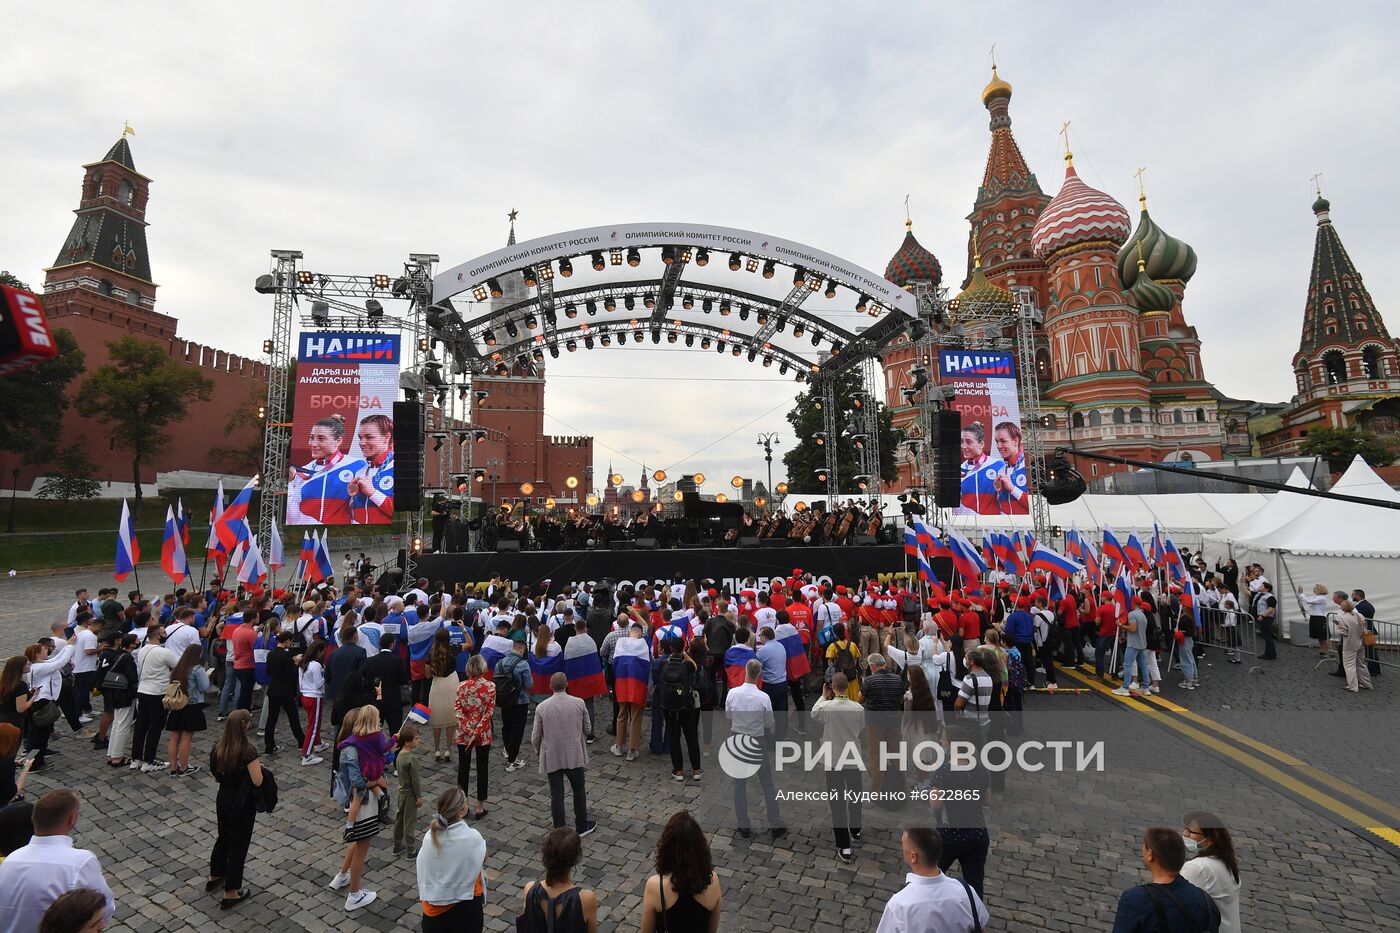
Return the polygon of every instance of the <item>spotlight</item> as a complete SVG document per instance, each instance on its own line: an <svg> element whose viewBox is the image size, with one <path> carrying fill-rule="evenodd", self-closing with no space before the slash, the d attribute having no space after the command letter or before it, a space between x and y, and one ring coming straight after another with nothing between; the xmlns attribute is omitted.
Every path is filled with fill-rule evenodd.
<svg viewBox="0 0 1400 933"><path fill-rule="evenodd" d="M800 384L807 382L807 375L803 372L800 371L795 374L795 381Z"/></svg>
<svg viewBox="0 0 1400 933"><path fill-rule="evenodd" d="M692 348L694 345L694 334L687 334L685 339L685 343L688 348Z"/></svg>
<svg viewBox="0 0 1400 933"><path fill-rule="evenodd" d="M617 341L620 346L625 345L627 338L627 331L620 331L617 335Z"/></svg>
<svg viewBox="0 0 1400 933"><path fill-rule="evenodd" d="M584 344L585 348L590 350L594 348L594 339L592 335L587 335L584 340Z"/></svg>
<svg viewBox="0 0 1400 933"><path fill-rule="evenodd" d="M867 299L865 295L861 294L855 307L856 312L865 312L867 305Z"/></svg>
<svg viewBox="0 0 1400 933"><path fill-rule="evenodd" d="M785 361L780 364L779 371L779 375L785 375L789 368L789 364Z"/></svg>
<svg viewBox="0 0 1400 933"><path fill-rule="evenodd" d="M710 349L712 345L712 340L708 337L704 337L701 341L701 349L706 350Z"/></svg>
<svg viewBox="0 0 1400 933"><path fill-rule="evenodd" d="M813 472L818 483L827 483L829 475L825 469L818 469Z"/></svg>
<svg viewBox="0 0 1400 933"><path fill-rule="evenodd" d="M718 493L715 498L715 502L721 504L725 503L729 500L727 494L723 493Z"/></svg>
<svg viewBox="0 0 1400 933"><path fill-rule="evenodd" d="M585 310L590 317L597 315L597 305L595 301L590 300L585 303Z"/></svg>
<svg viewBox="0 0 1400 933"><path fill-rule="evenodd" d="M420 352L430 352L430 342L428 338L420 338L418 342L418 347Z"/></svg>
<svg viewBox="0 0 1400 933"><path fill-rule="evenodd" d="M602 252L596 251L591 254L591 263L593 270L599 272L603 271L605 267L605 263Z"/></svg>
<svg viewBox="0 0 1400 933"><path fill-rule="evenodd" d="M387 289L389 286L391 281L389 276L384 274L375 274L372 278L374 288L379 289Z"/></svg>
<svg viewBox="0 0 1400 933"><path fill-rule="evenodd" d="M401 276L394 280L391 290L394 297L406 297L409 287L409 281L405 276ZM325 284L325 278L322 276L322 283Z"/></svg>
<svg viewBox="0 0 1400 933"><path fill-rule="evenodd" d="M821 335L819 331L814 331L811 338L811 343L814 347L819 345L821 340Z"/></svg>
<svg viewBox="0 0 1400 933"><path fill-rule="evenodd" d="M274 347L273 340L269 339L263 342L263 354L272 354Z"/></svg>
<svg viewBox="0 0 1400 933"><path fill-rule="evenodd" d="M509 367L503 362L497 364L496 369L496 374L499 376L506 376L509 372Z"/></svg>
<svg viewBox="0 0 1400 933"><path fill-rule="evenodd" d="M756 358L756 350L751 347L747 353L747 360L750 362L754 362Z"/></svg>
<svg viewBox="0 0 1400 933"><path fill-rule="evenodd" d="M488 291L486 285L476 285L472 291L474 301L480 302L485 301L488 296Z"/></svg>
<svg viewBox="0 0 1400 933"><path fill-rule="evenodd" d="M719 312L721 316L728 316L731 312L730 302L726 299L722 299L719 306Z"/></svg>
<svg viewBox="0 0 1400 933"><path fill-rule="evenodd" d="M728 262L728 268L732 271L738 271L741 266L741 257L739 253L731 253Z"/></svg>
<svg viewBox="0 0 1400 933"><path fill-rule="evenodd" d="M476 402L479 404L485 400L489 395L489 391L484 389L478 389L474 391Z"/></svg>
<svg viewBox="0 0 1400 933"><path fill-rule="evenodd" d="M726 349L726 345L725 341L721 339L717 342L716 347L718 353L723 354Z"/></svg>
<svg viewBox="0 0 1400 933"><path fill-rule="evenodd" d="M575 340L571 339L567 341L566 346L567 351L571 353L577 351L577 344Z"/></svg>
<svg viewBox="0 0 1400 933"><path fill-rule="evenodd" d="M762 275L764 279L772 279L775 274L775 268L776 264L774 260L768 260L764 263Z"/></svg>
<svg viewBox="0 0 1400 933"><path fill-rule="evenodd" d="M505 330L508 336L512 338L518 337L519 333L518 325L513 321L508 321L505 325Z"/></svg>
<svg viewBox="0 0 1400 933"><path fill-rule="evenodd" d="M654 308L656 303L655 295L651 293L647 293L644 297L644 307L650 310Z"/></svg>
<svg viewBox="0 0 1400 933"><path fill-rule="evenodd" d="M623 252L619 249L611 249L609 252L609 263L613 266L618 266L622 264L623 258Z"/></svg>
<svg viewBox="0 0 1400 933"><path fill-rule="evenodd" d="M606 347L611 347L611 338L609 334L603 333L599 338L601 346Z"/></svg>
<svg viewBox="0 0 1400 933"><path fill-rule="evenodd" d="M573 268L570 259L565 258L560 260L559 265L559 274L563 277L567 278L572 276L573 272Z"/></svg>
<svg viewBox="0 0 1400 933"><path fill-rule="evenodd" d="M627 310L630 311L635 309L635 298L631 294L624 297L624 305Z"/></svg>
<svg viewBox="0 0 1400 933"><path fill-rule="evenodd" d="M604 309L608 312L612 312L616 310L616 299L612 296L608 296L604 301Z"/></svg>
<svg viewBox="0 0 1400 933"><path fill-rule="evenodd" d="M683 297L682 306L686 311L692 309L694 305L694 300L693 295L687 294Z"/></svg>
<svg viewBox="0 0 1400 933"><path fill-rule="evenodd" d="M707 314L711 313L713 306L713 299L707 298L702 301L702 311Z"/></svg>
<svg viewBox="0 0 1400 933"><path fill-rule="evenodd" d="M673 331L667 333L667 339L668 343L672 344L676 343L678 339L678 335Z"/></svg>
<svg viewBox="0 0 1400 933"><path fill-rule="evenodd" d="M753 273L758 269L759 263L757 259L750 257L745 262L746 271Z"/></svg>
<svg viewBox="0 0 1400 933"><path fill-rule="evenodd" d="M635 248L632 248L627 251L627 264L631 267L635 267L639 266L641 260L639 251Z"/></svg>
<svg viewBox="0 0 1400 933"><path fill-rule="evenodd" d="M565 316L569 319L575 319L577 316L577 309L576 305L572 303L568 303L565 307Z"/></svg>
<svg viewBox="0 0 1400 933"><path fill-rule="evenodd" d="M771 367L773 362L773 357L770 355L766 355L763 360L763 367Z"/></svg>
<svg viewBox="0 0 1400 933"><path fill-rule="evenodd" d="M542 362L544 359L544 352L538 347L533 350L532 355L533 359L537 362Z"/></svg>
<svg viewBox="0 0 1400 933"><path fill-rule="evenodd" d="M555 359L559 358L559 351L557 345L552 342L549 346L549 351L551 358Z"/></svg>
<svg viewBox="0 0 1400 933"><path fill-rule="evenodd" d="M698 485L703 485L705 481L705 477L703 473L696 472L692 477L693 481Z"/></svg>
<svg viewBox="0 0 1400 933"><path fill-rule="evenodd" d="M651 331L651 339L653 344L659 344L661 333L659 327L653 327Z"/></svg>
<svg viewBox="0 0 1400 933"><path fill-rule="evenodd" d="M538 277L534 268L528 265L522 272L523 282L526 287L535 287L538 283Z"/></svg>
<svg viewBox="0 0 1400 933"><path fill-rule="evenodd" d="M749 310L746 306L741 304L739 310L739 319L742 321L747 321L749 314Z"/></svg>
<svg viewBox="0 0 1400 933"><path fill-rule="evenodd" d="M856 450L865 450L865 443L867 435L863 434L857 434L852 436L852 441Z"/></svg>
<svg viewBox="0 0 1400 933"><path fill-rule="evenodd" d="M329 305L326 301L313 301L311 308L311 317L314 323L318 325L326 325L329 320Z"/></svg>
<svg viewBox="0 0 1400 933"><path fill-rule="evenodd" d="M815 432L812 437L813 441L816 446L824 446L826 442L826 436L825 432Z"/></svg>
<svg viewBox="0 0 1400 933"><path fill-rule="evenodd" d="M486 287L491 298L496 299L503 297L503 290L497 279L493 278L487 280Z"/></svg>
<svg viewBox="0 0 1400 933"><path fill-rule="evenodd" d="M368 320L379 320L383 318L384 314L384 310L382 304L377 300L372 298L365 301L365 309Z"/></svg>
<svg viewBox="0 0 1400 933"><path fill-rule="evenodd" d="M731 348L731 355L737 358L743 353L741 346L736 345Z"/></svg>
<svg viewBox="0 0 1400 933"><path fill-rule="evenodd" d="M435 443L433 448L434 452L441 450L444 444L444 441L447 435L444 433L436 432L431 435L434 439Z"/></svg>
<svg viewBox="0 0 1400 933"><path fill-rule="evenodd" d="M793 336L799 338L803 336L805 332L805 327L803 323L799 322L794 324L793 331Z"/></svg>
<svg viewBox="0 0 1400 933"><path fill-rule="evenodd" d="M833 279L828 279L826 285L824 296L829 299L835 298L836 293L836 284Z"/></svg>
<svg viewBox="0 0 1400 933"><path fill-rule="evenodd" d="M794 267L793 284L794 287L800 287L806 282L806 272L804 268L800 266Z"/></svg>
<svg viewBox="0 0 1400 933"><path fill-rule="evenodd" d="M763 326L768 323L769 317L766 311L761 310L756 313L756 321L759 326Z"/></svg>
<svg viewBox="0 0 1400 933"><path fill-rule="evenodd" d="M546 282L551 281L554 277L554 273L552 265L547 263L537 270L539 279Z"/></svg>
<svg viewBox="0 0 1400 933"><path fill-rule="evenodd" d="M314 273L306 270L297 271L297 280L299 284L306 285L312 284L315 278Z"/></svg>
<svg viewBox="0 0 1400 933"><path fill-rule="evenodd" d="M709 254L708 249L702 247L697 249L695 256L695 261L698 267L703 267L707 266L709 259Z"/></svg>
<svg viewBox="0 0 1400 933"><path fill-rule="evenodd" d="M858 411L864 407L863 399L858 396L853 398L852 403L853 408Z"/></svg>
<svg viewBox="0 0 1400 933"><path fill-rule="evenodd" d="M532 330L538 328L539 323L537 317L532 313L526 317L525 322L527 328Z"/></svg>
<svg viewBox="0 0 1400 933"><path fill-rule="evenodd" d="M839 354L843 348L843 344L839 341L833 341L831 351L833 355Z"/></svg>
<svg viewBox="0 0 1400 933"><path fill-rule="evenodd" d="M670 246L663 246L661 250L661 258L664 265L669 266L673 264L676 258L674 248Z"/></svg>

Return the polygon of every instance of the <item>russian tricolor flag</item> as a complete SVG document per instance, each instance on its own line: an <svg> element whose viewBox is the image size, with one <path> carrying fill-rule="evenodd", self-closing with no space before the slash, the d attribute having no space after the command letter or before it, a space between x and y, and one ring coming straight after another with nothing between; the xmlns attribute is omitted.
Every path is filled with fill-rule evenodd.
<svg viewBox="0 0 1400 933"><path fill-rule="evenodd" d="M962 578L964 586L974 590L979 588L980 575L989 570L975 547L959 532L953 528L948 528L948 547L954 566Z"/></svg>
<svg viewBox="0 0 1400 933"><path fill-rule="evenodd" d="M920 552L917 534L911 523L905 525L904 532L904 551L907 556L914 557L918 557Z"/></svg>
<svg viewBox="0 0 1400 933"><path fill-rule="evenodd" d="M787 680L792 681L798 680L811 671L809 658L798 631L792 623L780 623L775 629L775 636L784 649L787 656L786 662Z"/></svg>
<svg viewBox="0 0 1400 933"><path fill-rule="evenodd" d="M1171 578L1175 582L1181 582L1190 578L1180 553L1169 535L1165 539L1163 547L1163 558Z"/></svg>
<svg viewBox="0 0 1400 933"><path fill-rule="evenodd" d="M612 660L617 702L645 705L651 669L651 658L645 639L628 637L617 639Z"/></svg>
<svg viewBox="0 0 1400 933"><path fill-rule="evenodd" d="M114 577L119 583L134 571L139 560L139 546L134 525L126 500L124 499L119 523L114 570Z"/></svg>
<svg viewBox="0 0 1400 933"><path fill-rule="evenodd" d="M168 506L162 544L161 567L176 585L189 576L188 564L181 539L179 525L173 509Z"/></svg>
<svg viewBox="0 0 1400 933"><path fill-rule="evenodd" d="M409 624L406 640L408 651L410 674L415 679L422 679L426 674L426 666L434 638L438 630L444 627L441 620L425 620Z"/></svg>
<svg viewBox="0 0 1400 933"><path fill-rule="evenodd" d="M1147 555L1135 532L1130 532L1123 550L1127 558L1135 570L1147 567L1148 563Z"/></svg>
<svg viewBox="0 0 1400 933"><path fill-rule="evenodd" d="M175 519L180 532L181 540L183 546L187 547L189 543L190 537L188 517L183 508L182 499L177 499L177 503L175 511Z"/></svg>
<svg viewBox="0 0 1400 933"><path fill-rule="evenodd" d="M1115 570L1130 563L1129 559L1122 545L1110 528L1104 526L1102 533L1102 556L1114 562L1113 566Z"/></svg>
<svg viewBox="0 0 1400 933"><path fill-rule="evenodd" d="M607 693L607 686L596 644L590 636L569 638L563 654L563 669L568 679L567 693L584 700Z"/></svg>
<svg viewBox="0 0 1400 933"><path fill-rule="evenodd" d="M919 576L926 582L941 587L942 584L925 555L921 552L916 555L916 562Z"/></svg>
<svg viewBox="0 0 1400 933"><path fill-rule="evenodd" d="M304 533L299 562L299 578L307 582L319 582L325 578L320 573L319 563L316 558L317 543L309 531Z"/></svg>
<svg viewBox="0 0 1400 933"><path fill-rule="evenodd" d="M564 658L562 654L550 655L544 658L540 658L535 655L534 651L530 651L527 656L532 676L531 694L536 695L542 695L547 696L551 694L550 680L553 674L564 670Z"/></svg>
<svg viewBox="0 0 1400 933"><path fill-rule="evenodd" d="M313 531L313 541L317 542L314 554L320 579L328 579L334 574L334 567L330 557L326 538L327 532L324 528L318 541Z"/></svg>
<svg viewBox="0 0 1400 933"><path fill-rule="evenodd" d="M1032 555L1029 567L1034 571L1044 571L1060 578L1067 578L1084 570L1084 566L1044 546L1037 546Z"/></svg>
<svg viewBox="0 0 1400 933"><path fill-rule="evenodd" d="M512 646L511 640L506 637L493 633L486 636L481 647L480 654L490 670L494 672L497 664L503 657L511 652Z"/></svg>
<svg viewBox="0 0 1400 933"><path fill-rule="evenodd" d="M745 667L748 661L756 657L754 650L746 645L734 645L725 652L723 660L727 686L732 689L742 685L745 681Z"/></svg>
<svg viewBox="0 0 1400 933"><path fill-rule="evenodd" d="M1025 570L1012 539L1004 533L994 532L992 536L993 549L1005 570L1018 576Z"/></svg>
<svg viewBox="0 0 1400 933"><path fill-rule="evenodd" d="M280 569L285 563L284 548L276 522L273 521L270 531L270 547L268 565L273 571Z"/></svg>
<svg viewBox="0 0 1400 933"><path fill-rule="evenodd" d="M1165 550L1159 525L1154 520L1153 530L1153 534L1149 545L1150 555L1152 562L1160 565L1165 557Z"/></svg>
<svg viewBox="0 0 1400 933"><path fill-rule="evenodd" d="M918 517L914 517L912 521L914 528L918 547L928 554L932 554L939 545L937 536L931 527Z"/></svg>
<svg viewBox="0 0 1400 933"><path fill-rule="evenodd" d="M1084 561L1084 542L1076 527L1073 523L1070 529L1065 535L1065 547L1066 555L1080 561Z"/></svg>
<svg viewBox="0 0 1400 933"><path fill-rule="evenodd" d="M1114 598L1120 608L1120 618L1126 617L1132 606L1133 592L1130 578L1126 567L1120 569L1115 584Z"/></svg>
<svg viewBox="0 0 1400 933"><path fill-rule="evenodd" d="M1102 573L1101 563L1092 543L1085 541L1083 545L1083 558L1087 577L1094 587L1101 587Z"/></svg>
<svg viewBox="0 0 1400 933"><path fill-rule="evenodd" d="M231 552L236 544L248 536L246 519L249 512L254 486L254 480L250 480L245 486L220 514L214 525L214 533L218 541L226 552Z"/></svg>

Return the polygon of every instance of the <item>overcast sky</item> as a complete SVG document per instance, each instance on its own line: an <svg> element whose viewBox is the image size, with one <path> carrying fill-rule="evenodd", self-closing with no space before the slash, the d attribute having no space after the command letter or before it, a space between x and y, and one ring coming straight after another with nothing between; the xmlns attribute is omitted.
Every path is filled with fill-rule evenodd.
<svg viewBox="0 0 1400 933"><path fill-rule="evenodd" d="M154 180L146 219L159 310L178 317L182 337L256 356L270 322L271 302L250 288L274 247L303 249L307 268L342 273L397 272L409 252L437 252L448 267L504 244L507 210L518 209L521 240L584 226L677 220L743 228L798 240L881 272L903 235L903 199L910 194L916 236L940 258L955 290L965 259L967 220L988 151L987 115L980 102L993 42L1002 76L1014 85L1013 130L1042 187L1053 195L1063 177L1058 128L1067 119L1080 176L1136 211L1133 171L1145 165L1150 209L1159 224L1197 249L1200 269L1186 291L1185 316L1201 333L1206 375L1231 396L1281 401L1293 393L1290 359L1298 344L1314 236L1310 175L1322 170L1335 221L1381 312L1395 325L1400 285L1384 275L1400 193L1393 181L1400 85L1394 5L1347 3L1345 16L1320 16L1316 4L1190 3L1154 5L845 3L591 4L148 3L117 8L22 4L8 13L9 46L0 61L8 203L0 241L0 264L37 286L70 227L84 163L100 158L129 120L136 167ZM784 414L797 387L771 370L712 353L615 349L570 355L550 365L546 430L595 435L599 470L610 461L633 481L640 467L764 476L756 433L777 428L791 445Z"/></svg>

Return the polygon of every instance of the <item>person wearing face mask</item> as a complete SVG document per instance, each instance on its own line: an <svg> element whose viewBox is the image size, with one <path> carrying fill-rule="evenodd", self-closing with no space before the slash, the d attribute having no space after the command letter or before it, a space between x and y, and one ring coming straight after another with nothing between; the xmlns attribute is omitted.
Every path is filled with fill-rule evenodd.
<svg viewBox="0 0 1400 933"><path fill-rule="evenodd" d="M1242 885L1236 854L1231 836L1220 817L1209 811L1200 810L1185 813L1182 833L1187 859L1180 872L1181 877L1198 887L1213 899L1221 914L1220 933L1241 933L1239 904Z"/></svg>
<svg viewBox="0 0 1400 933"><path fill-rule="evenodd" d="M1184 836L1178 831L1165 827L1150 827L1145 831L1141 859L1151 876L1151 883L1134 885L1119 897L1112 933L1218 933L1221 927L1221 912L1211 897L1179 874L1187 858Z"/></svg>

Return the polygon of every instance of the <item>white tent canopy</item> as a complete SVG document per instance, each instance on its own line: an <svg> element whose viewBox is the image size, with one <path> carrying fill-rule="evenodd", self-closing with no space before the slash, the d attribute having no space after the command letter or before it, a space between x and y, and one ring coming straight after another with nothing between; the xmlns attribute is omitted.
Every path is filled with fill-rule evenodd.
<svg viewBox="0 0 1400 933"><path fill-rule="evenodd" d="M1295 518L1320 500L1299 494L1281 493L1274 496L1266 503L1239 520L1213 534L1206 535L1202 550L1207 558L1213 560L1230 556L1230 543L1248 540L1273 531ZM1302 470L1296 467L1284 485L1296 488L1312 488Z"/></svg>

